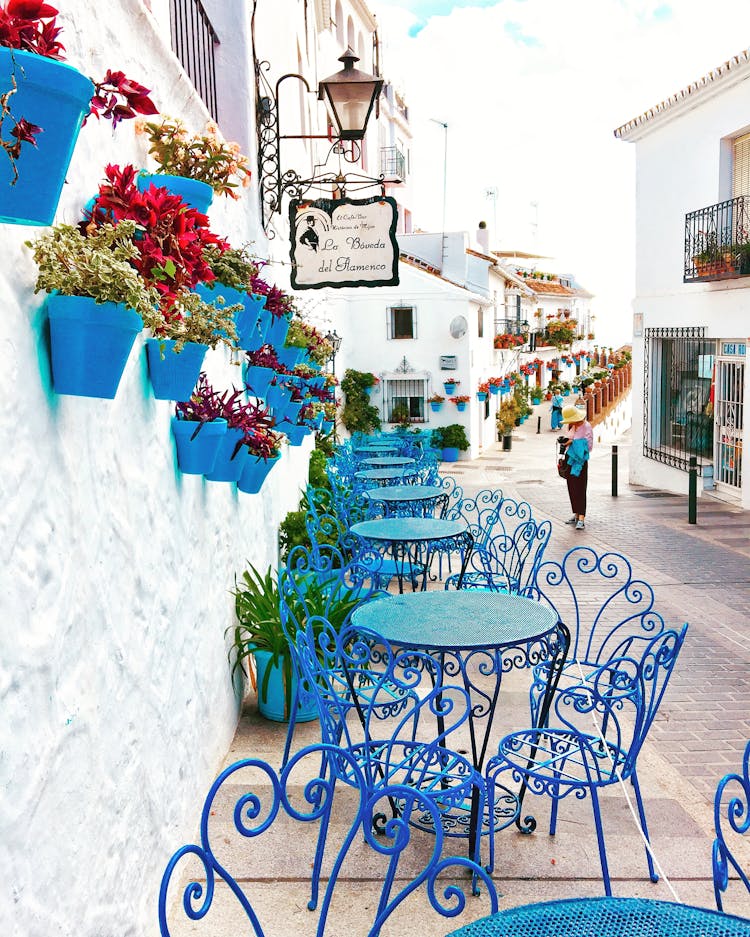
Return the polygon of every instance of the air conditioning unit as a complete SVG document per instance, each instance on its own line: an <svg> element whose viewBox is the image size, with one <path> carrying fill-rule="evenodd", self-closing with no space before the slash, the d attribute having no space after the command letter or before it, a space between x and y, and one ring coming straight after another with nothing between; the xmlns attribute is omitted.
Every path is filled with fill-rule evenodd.
<svg viewBox="0 0 750 937"><path fill-rule="evenodd" d="M457 370L457 356L453 355L447 356L440 356L440 366L441 370Z"/></svg>

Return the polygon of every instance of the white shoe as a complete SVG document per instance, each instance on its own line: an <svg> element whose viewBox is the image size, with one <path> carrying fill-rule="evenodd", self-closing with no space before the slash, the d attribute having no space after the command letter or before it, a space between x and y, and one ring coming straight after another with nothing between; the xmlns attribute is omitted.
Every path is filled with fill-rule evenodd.
<svg viewBox="0 0 750 937"><path fill-rule="evenodd" d="M578 520L575 525L575 529L578 530L584 530L585 528L585 524L583 520Z"/></svg>
<svg viewBox="0 0 750 937"><path fill-rule="evenodd" d="M578 516L574 515L572 517L565 521L566 526L567 525L575 525L577 522L577 517Z"/></svg>

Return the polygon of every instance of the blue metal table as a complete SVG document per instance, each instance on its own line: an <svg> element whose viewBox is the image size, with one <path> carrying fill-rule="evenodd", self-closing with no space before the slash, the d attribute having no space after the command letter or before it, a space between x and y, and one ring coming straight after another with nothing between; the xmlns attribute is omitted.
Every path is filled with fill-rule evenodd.
<svg viewBox="0 0 750 937"><path fill-rule="evenodd" d="M407 457L390 456L382 455L374 455L362 460L362 464L374 468L404 467L415 464L415 459Z"/></svg>
<svg viewBox="0 0 750 937"><path fill-rule="evenodd" d="M368 469L355 472L354 478L360 481L367 482L372 482L377 485L402 484L409 483L409 479L417 477L417 470L412 466L406 466L398 468L390 468Z"/></svg>
<svg viewBox="0 0 750 937"><path fill-rule="evenodd" d="M412 581L412 589L416 590L417 580L421 578L421 589L426 590L428 571L435 549L448 547L461 552L462 562L459 578L459 585L473 548L473 538L465 522L421 517L387 517L355 523L350 529L351 533L369 545L379 545L390 554L394 562L400 593L403 593L404 577Z"/></svg>
<svg viewBox="0 0 750 937"><path fill-rule="evenodd" d="M448 492L443 487L426 485L401 485L382 487L362 492L362 497L373 506L380 506L386 515L422 517L435 515L442 516L447 507L449 498Z"/></svg>
<svg viewBox="0 0 750 937"><path fill-rule="evenodd" d="M602 897L598 898L564 900L527 905L502 911L464 926L450 933L448 937L569 937L750 937L750 920L707 909L654 899Z"/></svg>
<svg viewBox="0 0 750 937"><path fill-rule="evenodd" d="M540 711L540 724L545 722L569 644L569 633L551 608L534 600L509 594L468 590L455 592L434 591L386 597L363 605L353 613L352 622L355 626L374 630L396 647L427 651L441 662L446 682L461 685L471 698L472 706L468 723L472 763L481 772L488 745L504 674L516 668L531 667L542 661L551 661L549 684ZM518 819L525 789L523 785L518 793L504 787L497 797L493 825L496 833ZM473 803L452 818L456 826L464 829L472 841L478 825L477 804ZM442 730L441 715L437 713L438 729ZM490 832L485 824L482 833Z"/></svg>

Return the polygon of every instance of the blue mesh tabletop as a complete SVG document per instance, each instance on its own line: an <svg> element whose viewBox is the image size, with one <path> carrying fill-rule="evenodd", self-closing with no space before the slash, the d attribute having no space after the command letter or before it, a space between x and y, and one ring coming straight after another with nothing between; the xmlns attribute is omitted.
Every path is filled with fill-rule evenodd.
<svg viewBox="0 0 750 937"><path fill-rule="evenodd" d="M714 911L660 900L610 897L603 898L563 900L523 906L507 910L474 922L450 933L447 937L750 937L750 920L736 917Z"/></svg>
<svg viewBox="0 0 750 937"><path fill-rule="evenodd" d="M557 620L554 611L534 600L507 594L466 590L454 592L436 591L389 596L366 604L355 611L352 620L354 626L373 629L394 644L401 646L440 649L462 649L511 647L546 635L556 628Z"/></svg>
<svg viewBox="0 0 750 937"><path fill-rule="evenodd" d="M401 478L416 474L416 469L408 466L398 468L394 467L390 468L380 468L363 470L355 473L355 478L365 480L380 480Z"/></svg>
<svg viewBox="0 0 750 937"><path fill-rule="evenodd" d="M387 486L374 490L362 491L362 496L367 500L379 502L405 502L426 500L439 497L446 491L439 486L419 485L410 485L408 486Z"/></svg>
<svg viewBox="0 0 750 937"><path fill-rule="evenodd" d="M367 465L373 468L401 467L415 464L415 459L407 457L401 457L381 455L373 455L364 459L362 464Z"/></svg>
<svg viewBox="0 0 750 937"><path fill-rule="evenodd" d="M388 451L398 452L399 445L395 443L391 443L384 442L380 443L372 443L358 447L353 450L356 454L369 453L382 453Z"/></svg>
<svg viewBox="0 0 750 937"><path fill-rule="evenodd" d="M464 521L457 521L417 517L390 517L365 521L354 524L350 529L353 534L364 539L377 541L410 543L435 541L458 536L466 532L467 526Z"/></svg>

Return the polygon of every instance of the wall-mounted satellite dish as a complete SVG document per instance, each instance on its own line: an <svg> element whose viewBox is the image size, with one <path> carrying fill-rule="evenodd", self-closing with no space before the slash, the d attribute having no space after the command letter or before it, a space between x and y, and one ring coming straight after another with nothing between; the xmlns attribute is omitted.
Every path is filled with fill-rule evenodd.
<svg viewBox="0 0 750 937"><path fill-rule="evenodd" d="M466 332L468 328L468 321L464 316L458 315L450 322L450 333L453 338L458 339L462 337Z"/></svg>

